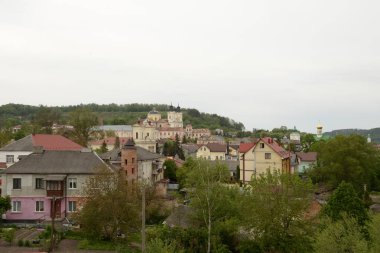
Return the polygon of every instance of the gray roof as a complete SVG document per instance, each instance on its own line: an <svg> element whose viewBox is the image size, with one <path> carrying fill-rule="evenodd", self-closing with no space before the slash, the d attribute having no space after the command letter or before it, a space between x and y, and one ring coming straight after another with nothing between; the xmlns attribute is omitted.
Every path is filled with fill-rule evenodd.
<svg viewBox="0 0 380 253"><path fill-rule="evenodd" d="M45 151L41 153L33 153L29 155L20 161L7 168L5 173L8 174L93 174L97 168L106 165L96 154L92 152L72 151Z"/></svg>
<svg viewBox="0 0 380 253"><path fill-rule="evenodd" d="M153 153L141 147L136 146L137 154L137 160L140 161L150 160L154 160L165 157L161 155L156 153ZM115 161L119 161L121 160L121 156L120 155L121 150L122 149L118 148L102 154L101 153L100 157L105 160Z"/></svg>
<svg viewBox="0 0 380 253"><path fill-rule="evenodd" d="M239 165L239 161L233 160L212 160L214 161L210 161L214 166L217 163L224 165L226 165L228 167L229 171L234 172L236 172L237 166Z"/></svg>
<svg viewBox="0 0 380 253"><path fill-rule="evenodd" d="M189 153L196 153L199 147L197 144L182 144L181 146L183 150L185 150Z"/></svg>
<svg viewBox="0 0 380 253"><path fill-rule="evenodd" d="M33 151L33 144L32 135L29 135L25 137L7 145L0 149L0 151Z"/></svg>
<svg viewBox="0 0 380 253"><path fill-rule="evenodd" d="M128 131L132 132L132 126L130 125L103 125L101 126L96 126L95 128L96 130L111 131Z"/></svg>

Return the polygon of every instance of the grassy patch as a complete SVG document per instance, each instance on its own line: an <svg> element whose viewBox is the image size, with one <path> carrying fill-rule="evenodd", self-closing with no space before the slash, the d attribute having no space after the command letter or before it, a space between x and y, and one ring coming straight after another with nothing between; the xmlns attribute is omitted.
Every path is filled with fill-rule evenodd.
<svg viewBox="0 0 380 253"><path fill-rule="evenodd" d="M64 233L64 238L66 239L81 240L85 239L85 238L84 234L80 231L72 231L70 230Z"/></svg>
<svg viewBox="0 0 380 253"><path fill-rule="evenodd" d="M116 249L116 244L108 241L95 241L83 240L79 242L78 249L93 250L104 250L111 251Z"/></svg>
<svg viewBox="0 0 380 253"><path fill-rule="evenodd" d="M369 194L371 195L378 196L380 196L380 192L378 192L373 191Z"/></svg>

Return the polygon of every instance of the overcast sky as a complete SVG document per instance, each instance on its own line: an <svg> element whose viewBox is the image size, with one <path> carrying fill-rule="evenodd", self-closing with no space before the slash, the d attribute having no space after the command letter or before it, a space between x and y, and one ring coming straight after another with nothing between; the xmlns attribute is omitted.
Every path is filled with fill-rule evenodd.
<svg viewBox="0 0 380 253"><path fill-rule="evenodd" d="M270 129L283 125L314 132L316 125L320 120L326 131L343 128L367 128L380 127L380 0L308 0L222 1L195 0L187 1L175 0L97 1L93 0L37 1L0 0L0 104L17 103L36 105L69 105L83 103L170 103L226 116L243 123L247 129L258 128Z"/></svg>

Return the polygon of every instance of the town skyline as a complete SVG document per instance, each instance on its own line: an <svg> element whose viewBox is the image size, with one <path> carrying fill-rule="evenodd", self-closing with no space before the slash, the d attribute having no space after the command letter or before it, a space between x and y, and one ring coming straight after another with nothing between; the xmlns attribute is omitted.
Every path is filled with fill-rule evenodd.
<svg viewBox="0 0 380 253"><path fill-rule="evenodd" d="M380 85L379 31L380 18L377 14L380 4L371 0L361 4L355 1L321 1L310 3L295 0L258 2L238 1L194 1L187 3L165 0L140 3L128 1L114 1L110 3L99 1L66 2L52 1L35 1L31 2L5 1L0 2L0 28L2 35L0 50L1 88L14 87L17 92L0 92L0 104L15 103L38 105L60 105L96 103L102 104L151 103L179 104L187 108L196 108L202 112L219 114L243 123L247 129L258 128L269 129L283 125L313 132L317 123L321 122L327 131L335 129L352 128L371 129L380 125Z"/></svg>

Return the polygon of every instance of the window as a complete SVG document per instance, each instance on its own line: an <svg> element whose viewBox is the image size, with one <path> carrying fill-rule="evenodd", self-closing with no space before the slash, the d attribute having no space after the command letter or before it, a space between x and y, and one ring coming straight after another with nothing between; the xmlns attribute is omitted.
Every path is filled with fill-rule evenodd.
<svg viewBox="0 0 380 253"><path fill-rule="evenodd" d="M13 178L13 189L21 189L21 178Z"/></svg>
<svg viewBox="0 0 380 253"><path fill-rule="evenodd" d="M132 174L134 174L134 170L136 169L132 168Z"/></svg>
<svg viewBox="0 0 380 253"><path fill-rule="evenodd" d="M265 153L265 159L271 159L271 153Z"/></svg>
<svg viewBox="0 0 380 253"><path fill-rule="evenodd" d="M125 165L127 165L128 164L128 160L126 158L125 160Z"/></svg>
<svg viewBox="0 0 380 253"><path fill-rule="evenodd" d="M208 156L208 160L211 160L211 156Z"/></svg>
<svg viewBox="0 0 380 253"><path fill-rule="evenodd" d="M264 148L264 143L260 143L260 148Z"/></svg>
<svg viewBox="0 0 380 253"><path fill-rule="evenodd" d="M136 131L136 139L138 139L138 133Z"/></svg>
<svg viewBox="0 0 380 253"><path fill-rule="evenodd" d="M43 180L43 178L36 178L35 181L35 188L38 189L44 189Z"/></svg>
<svg viewBox="0 0 380 253"><path fill-rule="evenodd" d="M47 190L61 190L61 183L58 181L48 181L46 185Z"/></svg>
<svg viewBox="0 0 380 253"><path fill-rule="evenodd" d="M77 187L77 179L75 178L69 178L69 189L76 189Z"/></svg>
<svg viewBox="0 0 380 253"><path fill-rule="evenodd" d="M6 155L6 163L14 163L14 155Z"/></svg>
<svg viewBox="0 0 380 253"><path fill-rule="evenodd" d="M68 207L69 205L68 210L70 212L75 212L77 209L77 205L76 201L68 201Z"/></svg>
<svg viewBox="0 0 380 253"><path fill-rule="evenodd" d="M132 160L132 164L136 163L135 162L135 158L133 156Z"/></svg>
<svg viewBox="0 0 380 253"><path fill-rule="evenodd" d="M36 212L43 212L44 210L44 201L36 201L36 210L35 208Z"/></svg>
<svg viewBox="0 0 380 253"><path fill-rule="evenodd" d="M12 212L21 212L21 201L12 201Z"/></svg>
<svg viewBox="0 0 380 253"><path fill-rule="evenodd" d="M220 160L223 160L223 156L220 156Z"/></svg>

